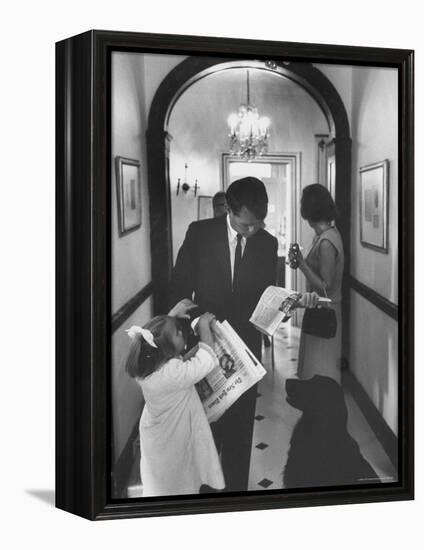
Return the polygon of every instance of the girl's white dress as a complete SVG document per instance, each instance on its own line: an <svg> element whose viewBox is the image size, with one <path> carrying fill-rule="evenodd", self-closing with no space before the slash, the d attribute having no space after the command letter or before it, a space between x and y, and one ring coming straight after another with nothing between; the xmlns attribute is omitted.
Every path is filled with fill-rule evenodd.
<svg viewBox="0 0 424 550"><path fill-rule="evenodd" d="M171 359L157 371L143 379L137 379L142 389L145 401L144 409L140 420L141 464L140 468L143 487L143 496L156 496L198 493L201 485L206 484L216 489L223 489L225 485L222 470L210 427L200 400L194 385L208 374L217 364L217 358L212 348L200 342L198 352L189 360L184 362L181 357Z"/></svg>

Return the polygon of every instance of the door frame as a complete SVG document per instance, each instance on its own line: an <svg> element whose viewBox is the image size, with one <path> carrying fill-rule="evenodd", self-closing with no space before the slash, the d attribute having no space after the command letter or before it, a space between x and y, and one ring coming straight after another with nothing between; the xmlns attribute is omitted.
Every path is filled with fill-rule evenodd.
<svg viewBox="0 0 424 550"><path fill-rule="evenodd" d="M254 163L272 164L273 163L286 164L290 166L292 185L291 202L290 207L292 215L291 224L291 233L293 242L299 242L300 236L300 224L299 207L301 192L301 152L277 152L275 153L268 153L264 154L259 157L254 159ZM229 166L232 161L240 162L240 157L224 152L221 155L221 179L223 191L226 191L229 183L228 178ZM290 283L293 290L299 288L298 274L298 270L292 270Z"/></svg>

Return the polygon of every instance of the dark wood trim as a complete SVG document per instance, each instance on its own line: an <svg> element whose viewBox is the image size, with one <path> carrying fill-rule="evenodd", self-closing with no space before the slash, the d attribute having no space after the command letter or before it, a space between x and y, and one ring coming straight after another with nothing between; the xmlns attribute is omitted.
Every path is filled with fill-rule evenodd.
<svg viewBox="0 0 424 550"><path fill-rule="evenodd" d="M409 487L412 495L414 490L414 51L403 57L398 73L399 96L398 181L399 192L398 207L399 231L399 282L398 280L400 309L399 316L399 352L398 356L399 372L398 388L399 406L399 439L401 443L401 450L399 454L399 469L403 485Z"/></svg>
<svg viewBox="0 0 424 550"><path fill-rule="evenodd" d="M343 370L343 376L342 383L352 395L371 428L387 454L396 471L398 471L398 462L399 448L398 439L386 422L380 412L375 406L362 386L351 370Z"/></svg>
<svg viewBox="0 0 424 550"><path fill-rule="evenodd" d="M396 321L398 321L398 305L392 302L385 298L375 291L366 285L360 282L354 277L350 276L350 287L380 310L389 316Z"/></svg>
<svg viewBox="0 0 424 550"><path fill-rule="evenodd" d="M143 304L146 299L152 295L153 291L153 283L151 282L145 286L138 292L129 300L116 312L112 315L111 326L111 330L112 334Z"/></svg>

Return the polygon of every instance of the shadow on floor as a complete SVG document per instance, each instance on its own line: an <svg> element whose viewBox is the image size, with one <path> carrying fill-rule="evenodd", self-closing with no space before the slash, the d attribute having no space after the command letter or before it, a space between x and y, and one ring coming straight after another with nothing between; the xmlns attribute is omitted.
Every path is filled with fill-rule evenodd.
<svg viewBox="0 0 424 550"><path fill-rule="evenodd" d="M25 491L28 495L29 495L42 501L50 506L54 507L55 505L55 491L52 489L29 489Z"/></svg>

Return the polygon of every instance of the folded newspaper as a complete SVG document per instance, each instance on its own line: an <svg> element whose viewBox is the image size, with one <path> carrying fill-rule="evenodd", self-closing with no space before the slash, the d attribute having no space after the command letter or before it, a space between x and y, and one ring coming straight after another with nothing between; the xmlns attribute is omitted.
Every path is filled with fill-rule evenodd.
<svg viewBox="0 0 424 550"><path fill-rule="evenodd" d="M214 350L218 358L219 364L206 377L195 385L206 413L209 422L213 422L219 419L228 408L243 394L266 375L266 371L259 361L227 321L216 322ZM186 358L193 354L189 352Z"/></svg>
<svg viewBox="0 0 424 550"><path fill-rule="evenodd" d="M272 337L281 323L288 320L291 316L293 312L299 305L302 294L298 292L291 291L281 287L269 286L263 293L249 321L261 332L268 336ZM318 304L332 302L327 298L319 297Z"/></svg>

